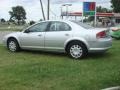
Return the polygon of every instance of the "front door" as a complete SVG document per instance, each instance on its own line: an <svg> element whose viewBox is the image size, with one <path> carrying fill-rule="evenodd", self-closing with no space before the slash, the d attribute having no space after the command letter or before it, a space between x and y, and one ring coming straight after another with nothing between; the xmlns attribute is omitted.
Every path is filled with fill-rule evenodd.
<svg viewBox="0 0 120 90"><path fill-rule="evenodd" d="M26 30L20 35L19 40L20 38L20 43L22 48L28 48L39 49L44 48L44 38L45 40L44 36L45 38L45 33L48 23L47 22L44 22L34 25Z"/></svg>

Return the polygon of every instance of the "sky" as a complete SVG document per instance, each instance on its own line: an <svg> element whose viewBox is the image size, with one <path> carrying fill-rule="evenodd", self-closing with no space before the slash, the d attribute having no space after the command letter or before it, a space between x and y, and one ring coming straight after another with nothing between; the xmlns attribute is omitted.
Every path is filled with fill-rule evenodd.
<svg viewBox="0 0 120 90"><path fill-rule="evenodd" d="M8 12L11 11L11 7L16 6L18 5L23 6L26 11L27 15L27 21L32 21L30 20L39 21L41 18L42 20L42 14L40 5L40 1L38 0L0 0L0 18L6 18L4 19L9 20L10 16ZM82 12L82 2L87 1L93 1L97 3L97 6L101 6L103 7L110 8L111 6L110 0L50 0L50 19L56 19L60 17L61 10L61 6L66 3L73 4L71 5L73 6L69 7L69 11L74 12ZM42 0L43 2L43 3L45 14L46 16L47 8L47 0ZM64 7L62 7L62 10L64 11L67 9Z"/></svg>

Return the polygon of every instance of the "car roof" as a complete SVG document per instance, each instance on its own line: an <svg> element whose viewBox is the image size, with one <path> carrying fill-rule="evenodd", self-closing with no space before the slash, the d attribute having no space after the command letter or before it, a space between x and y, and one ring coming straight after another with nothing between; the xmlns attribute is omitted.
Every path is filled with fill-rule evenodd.
<svg viewBox="0 0 120 90"><path fill-rule="evenodd" d="M66 22L72 22L68 20L46 20L44 21L39 21L38 23L42 22L46 22L55 21Z"/></svg>

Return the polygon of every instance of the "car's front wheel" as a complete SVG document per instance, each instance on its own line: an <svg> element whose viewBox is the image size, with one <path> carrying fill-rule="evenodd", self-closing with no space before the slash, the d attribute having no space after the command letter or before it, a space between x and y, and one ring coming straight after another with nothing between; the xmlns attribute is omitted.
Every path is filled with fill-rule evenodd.
<svg viewBox="0 0 120 90"><path fill-rule="evenodd" d="M7 48L12 52L16 52L20 50L19 44L18 43L16 39L9 39L7 43Z"/></svg>
<svg viewBox="0 0 120 90"><path fill-rule="evenodd" d="M87 48L86 47L83 43L77 42L73 42L69 44L68 47L67 51L70 56L75 59L76 59L82 58L87 55L88 51L87 53Z"/></svg>

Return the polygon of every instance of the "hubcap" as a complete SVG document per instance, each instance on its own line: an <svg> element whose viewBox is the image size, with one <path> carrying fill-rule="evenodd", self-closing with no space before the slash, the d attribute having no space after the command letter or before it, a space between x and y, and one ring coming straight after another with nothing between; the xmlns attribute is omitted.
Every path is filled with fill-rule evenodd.
<svg viewBox="0 0 120 90"><path fill-rule="evenodd" d="M9 44L9 50L14 52L15 50L16 52L16 45L14 41L10 41Z"/></svg>
<svg viewBox="0 0 120 90"><path fill-rule="evenodd" d="M73 45L70 49L70 53L72 56L72 57L76 58L76 59L81 57L83 52L82 48L80 47L82 46L77 45Z"/></svg>

